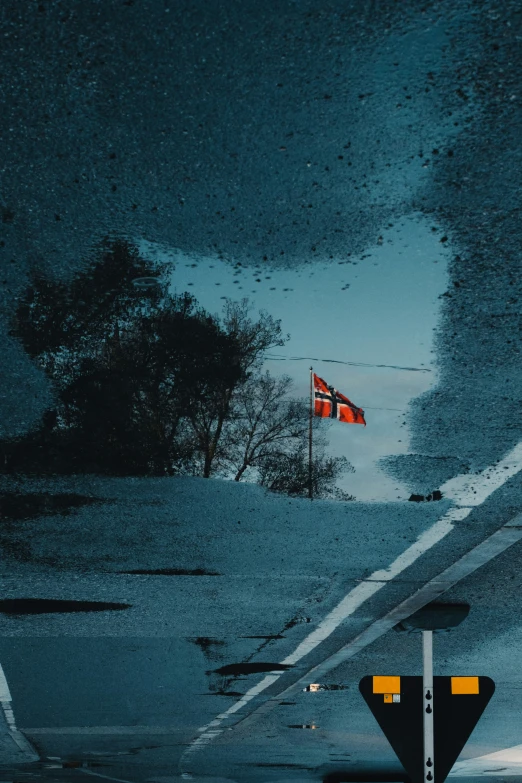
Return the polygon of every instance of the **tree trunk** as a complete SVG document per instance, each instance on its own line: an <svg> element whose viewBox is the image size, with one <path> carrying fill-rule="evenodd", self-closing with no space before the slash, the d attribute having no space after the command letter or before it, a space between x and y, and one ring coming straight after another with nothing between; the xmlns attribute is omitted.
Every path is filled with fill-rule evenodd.
<svg viewBox="0 0 522 783"><path fill-rule="evenodd" d="M232 390L229 390L226 396L225 403L222 410L218 413L216 430L213 437L211 437L210 442L205 452L204 472L202 477L209 478L210 476L212 462L215 456L217 450L223 427L224 422L227 416L230 404Z"/></svg>
<svg viewBox="0 0 522 783"><path fill-rule="evenodd" d="M239 470L238 471L234 479L235 481L239 482L243 474L247 468L248 466L247 464L243 464Z"/></svg>
<svg viewBox="0 0 522 783"><path fill-rule="evenodd" d="M211 467L212 461L212 457L209 451L207 450L205 454L204 466L203 477L205 478L209 478L210 476Z"/></svg>

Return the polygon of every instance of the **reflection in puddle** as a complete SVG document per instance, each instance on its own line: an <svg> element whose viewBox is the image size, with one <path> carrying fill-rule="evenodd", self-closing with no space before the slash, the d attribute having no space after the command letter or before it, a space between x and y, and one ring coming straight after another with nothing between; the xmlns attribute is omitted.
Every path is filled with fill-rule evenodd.
<svg viewBox="0 0 522 783"><path fill-rule="evenodd" d="M264 269L211 263L208 259L186 263L186 257L175 256L173 272L167 258L145 260L125 241L109 243L94 264L70 283L67 302L56 316L57 283L35 274L14 319L14 332L57 388L57 408L46 412L39 431L17 442L3 442L3 470L106 473L110 475L155 475L194 474L256 481L271 490L302 497L312 492L316 498L372 500L409 499L391 472L386 476L380 469L383 457L407 453L407 437L402 434L407 403L429 388L434 378L429 356L439 293L444 288L444 238L422 220L406 219L396 226L388 223L374 246L361 256L296 268ZM308 469L308 368L312 355L316 371L367 411L367 429L348 427L334 421L328 432L315 426L313 468ZM259 314L252 316L241 283L253 276L250 297ZM158 281L154 292L137 292L133 280ZM168 295L169 274L173 274L174 292ZM192 284L197 300L186 292ZM219 286L223 294L211 293Z"/></svg>
<svg viewBox="0 0 522 783"><path fill-rule="evenodd" d="M312 771L315 769L312 767L296 763L281 763L259 762L254 765L255 767L260 768L288 769L296 769Z"/></svg>
<svg viewBox="0 0 522 783"><path fill-rule="evenodd" d="M169 568L159 568L157 569L135 569L124 571L120 571L117 573L133 575L148 575L171 576L220 576L220 573L199 568L193 569Z"/></svg>
<svg viewBox="0 0 522 783"><path fill-rule="evenodd" d="M281 671L286 671L292 668L292 665L273 663L258 662L256 663L240 663L227 665L215 670L215 673L223 675L238 676L264 672Z"/></svg>
<svg viewBox="0 0 522 783"><path fill-rule="evenodd" d="M13 616L56 613L89 612L93 612L121 610L131 608L130 604L95 601L68 600L52 599L28 598L19 598L17 599L6 599L0 600L0 613Z"/></svg>
<svg viewBox="0 0 522 783"><path fill-rule="evenodd" d="M314 730L319 728L319 726L315 724L292 724L287 726L288 728L299 729L310 729Z"/></svg>
<svg viewBox="0 0 522 783"><path fill-rule="evenodd" d="M338 485L361 501L408 500L409 494L400 483L382 472L377 463L382 457L409 452L404 419L409 402L429 389L435 382L432 345L439 309L439 297L446 289L446 268L450 252L441 232L421 216L413 216L383 227L373 245L360 256L346 255L326 263L306 263L296 269L243 266L240 259L227 265L215 258L190 256L145 242L139 246L145 257L174 261L172 289L180 292L187 290L194 294L203 307L211 312L220 313L225 298L248 297L255 308L265 309L274 317L281 319L283 333L290 332L290 341L264 364L274 374L287 374L294 380L297 395L307 397L309 359L284 359L280 357L319 357L313 368L320 374L327 374L331 381L366 411L367 429L332 425L329 436L331 454L346 456L357 472L343 476ZM325 360L417 368L417 371L367 366L350 366Z"/></svg>
<svg viewBox="0 0 522 783"><path fill-rule="evenodd" d="M102 502L97 498L71 493L60 493L56 494L44 493L31 493L27 494L8 493L0 495L0 518L5 521L23 521L49 515L60 515L64 516L84 506Z"/></svg>
<svg viewBox="0 0 522 783"><path fill-rule="evenodd" d="M280 634L276 634L272 635L263 635L243 636L239 638L250 639L261 639L270 641L272 640L285 639L284 635Z"/></svg>
<svg viewBox="0 0 522 783"><path fill-rule="evenodd" d="M324 777L324 783L404 783L405 777L403 772L388 772L381 769L383 768L368 769L368 765L365 765L363 769L350 769L350 771L332 772ZM339 759L339 761L346 763L347 759Z"/></svg>
<svg viewBox="0 0 522 783"><path fill-rule="evenodd" d="M418 494L412 494L408 499L409 501L416 502L423 502L436 501L441 500L443 496L440 490L436 490L426 496Z"/></svg>
<svg viewBox="0 0 522 783"><path fill-rule="evenodd" d="M236 698L241 698L245 695L243 693L236 691L228 691L220 690L212 693L200 694L203 696L217 696L221 697L223 696Z"/></svg>

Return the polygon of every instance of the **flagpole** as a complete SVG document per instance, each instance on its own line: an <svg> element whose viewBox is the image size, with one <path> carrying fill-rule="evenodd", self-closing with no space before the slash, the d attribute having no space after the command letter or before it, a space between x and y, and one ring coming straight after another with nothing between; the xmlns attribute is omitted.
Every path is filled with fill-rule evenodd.
<svg viewBox="0 0 522 783"><path fill-rule="evenodd" d="M310 398L309 421L309 491L309 499L312 500L313 498L312 469L312 433L313 411L313 367L310 367Z"/></svg>

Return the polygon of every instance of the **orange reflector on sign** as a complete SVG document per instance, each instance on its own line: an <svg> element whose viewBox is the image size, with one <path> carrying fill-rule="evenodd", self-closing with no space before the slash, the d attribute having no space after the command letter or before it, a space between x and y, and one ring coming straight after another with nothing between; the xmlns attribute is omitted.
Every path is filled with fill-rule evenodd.
<svg viewBox="0 0 522 783"><path fill-rule="evenodd" d="M400 676L373 676L373 693L386 694L400 694Z"/></svg>
<svg viewBox="0 0 522 783"><path fill-rule="evenodd" d="M469 677L451 677L451 694L479 694L479 680L478 676L471 676Z"/></svg>
<svg viewBox="0 0 522 783"><path fill-rule="evenodd" d="M391 693L388 693L384 694L384 703L393 703L393 696Z"/></svg>

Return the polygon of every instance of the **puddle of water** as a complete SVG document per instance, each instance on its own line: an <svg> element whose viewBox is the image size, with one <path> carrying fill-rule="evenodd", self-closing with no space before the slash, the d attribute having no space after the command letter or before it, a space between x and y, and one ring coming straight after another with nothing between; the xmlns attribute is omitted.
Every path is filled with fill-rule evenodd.
<svg viewBox="0 0 522 783"><path fill-rule="evenodd" d="M277 635L263 635L247 636L243 636L239 638L248 639L258 639L271 640L284 639L285 637L286 636L279 634L275 634Z"/></svg>
<svg viewBox="0 0 522 783"><path fill-rule="evenodd" d="M89 612L122 610L131 608L131 604L92 601L50 599L26 598L19 598L17 599L6 599L0 600L0 613L13 616L55 613Z"/></svg>
<svg viewBox="0 0 522 783"><path fill-rule="evenodd" d="M373 770L357 770L342 772L336 772L330 773L324 777L324 783L404 783L405 777L404 773L399 772L395 773L385 772L379 769ZM340 761L346 763L347 759L340 759Z"/></svg>
<svg viewBox="0 0 522 783"><path fill-rule="evenodd" d="M293 618L284 626L283 631L289 630L298 624L306 624L311 623L311 618L302 616L297 617Z"/></svg>
<svg viewBox="0 0 522 783"><path fill-rule="evenodd" d="M205 637L198 637L191 639L187 639L199 647L205 655L212 656L215 652L214 648L222 647L226 645L225 641L213 638Z"/></svg>
<svg viewBox="0 0 522 783"><path fill-rule="evenodd" d="M51 763L42 763L42 769L79 769L102 768L109 768L114 765L112 762L104 761L85 761L72 760L68 761L64 761ZM132 751L118 752L113 753L109 752L101 752L97 753L93 751L87 751L85 752L91 755L106 756L111 757L117 755L134 755L137 753Z"/></svg>
<svg viewBox="0 0 522 783"><path fill-rule="evenodd" d="M65 769L73 769L85 767L104 766L104 765L94 762L72 761L66 761L61 763L61 767Z"/></svg>
<svg viewBox="0 0 522 783"><path fill-rule="evenodd" d="M159 568L161 569L136 569L124 571L118 571L119 574L148 575L177 576L221 576L222 574L212 571L208 571L199 568L190 570L190 569Z"/></svg>
<svg viewBox="0 0 522 783"><path fill-rule="evenodd" d="M309 729L314 730L319 728L319 726L315 724L291 724L287 726L288 728L297 729Z"/></svg>
<svg viewBox="0 0 522 783"><path fill-rule="evenodd" d="M436 501L441 500L443 496L440 490L436 490L426 496L423 495L413 494L408 498L409 501L416 502L425 502Z"/></svg>
<svg viewBox="0 0 522 783"><path fill-rule="evenodd" d="M286 671L292 668L292 665L273 663L258 662L256 663L242 663L226 665L218 669L214 670L214 673L225 675L238 676L264 672L279 671Z"/></svg>
<svg viewBox="0 0 522 783"><path fill-rule="evenodd" d="M216 691L218 692L204 694L200 694L200 695L205 696L225 696L237 698L240 698L244 696L244 694L239 692L233 691Z"/></svg>
<svg viewBox="0 0 522 783"><path fill-rule="evenodd" d="M408 452L408 435L403 424L409 402L429 389L436 380L432 362L433 334L439 311L439 297L447 288L447 262L451 254L440 230L422 216L412 215L382 228L378 241L360 256L345 255L328 263L305 264L297 269L274 269L226 264L215 258L191 256L146 242L139 243L141 252L150 259L171 260L174 265L171 288L173 292L190 291L205 309L219 314L226 298L238 299L248 296L254 310L265 309L276 318L280 318L283 332L291 335L289 342L272 354L265 367L275 375L287 374L294 380L296 396L307 397L309 392L309 366L366 411L367 427L343 425L335 421L329 431L330 453L346 456L357 471L342 478L338 485L361 501L408 500L409 493L400 483L383 473L378 464L380 458ZM368 366L353 366L342 362L360 363Z"/></svg>
<svg viewBox="0 0 522 783"><path fill-rule="evenodd" d="M84 506L102 502L100 499L76 494L59 493L53 495L49 493L30 493L26 494L12 493L2 493L0 497L0 519L4 521L24 521L44 516L59 514L65 516Z"/></svg>
<svg viewBox="0 0 522 783"><path fill-rule="evenodd" d="M254 766L260 768L265 768L288 769L313 770L316 768L299 764L289 763L277 763L259 762L253 765Z"/></svg>

